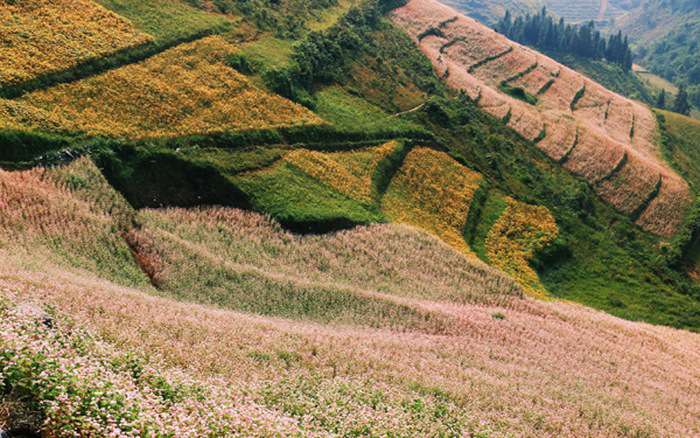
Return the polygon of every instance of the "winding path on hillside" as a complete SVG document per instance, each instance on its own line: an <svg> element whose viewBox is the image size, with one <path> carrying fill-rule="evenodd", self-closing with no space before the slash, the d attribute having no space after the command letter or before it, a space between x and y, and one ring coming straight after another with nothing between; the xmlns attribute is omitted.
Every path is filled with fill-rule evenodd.
<svg viewBox="0 0 700 438"><path fill-rule="evenodd" d="M600 7L598 17L597 19L600 21L604 20L607 11L608 5L608 0L601 0L600 3Z"/></svg>

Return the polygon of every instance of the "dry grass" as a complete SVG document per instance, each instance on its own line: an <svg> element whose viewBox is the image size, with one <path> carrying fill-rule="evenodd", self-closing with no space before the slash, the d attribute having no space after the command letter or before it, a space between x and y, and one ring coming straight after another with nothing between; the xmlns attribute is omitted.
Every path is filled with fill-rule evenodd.
<svg viewBox="0 0 700 438"><path fill-rule="evenodd" d="M693 436L700 433L698 393L700 338L697 334L625 321L577 305L528 301L508 308L440 305L435 308L460 318L466 325L460 334L449 336L392 333L388 331L329 327L239 314L145 295L139 291L121 288L97 279L76 275L44 266L45 274L23 270L11 261L0 266L0 279L3 289L50 304L119 347L144 351L195 376L219 376L230 386L279 414L295 417L311 430L331 430L342 435L362 426L373 435L397 433L426 436L438 435L448 427L454 435L485 432L490 436ZM359 390L366 386L374 388L375 393ZM2 260L14 260L5 252Z"/></svg>
<svg viewBox="0 0 700 438"><path fill-rule="evenodd" d="M18 172L0 171L0 246L11 246L19 251L51 254L53 258L64 265L88 270L104 277L130 285L144 286L149 283L147 279L134 263L129 248L119 235L120 226L130 223L132 218L126 202L110 188L94 165L86 158L64 168L47 170L38 168L30 171Z"/></svg>
<svg viewBox="0 0 700 438"><path fill-rule="evenodd" d="M171 209L167 210L146 210L139 216L146 229L180 241L196 243L230 263L274 273L280 277L303 279L319 284L332 284L349 288L355 285L381 293L410 298L464 303L471 302L492 303L505 297L520 294L519 288L508 278L479 262L466 259L433 237L406 226L392 225L374 225L323 236L298 236L282 230L278 224L260 215L234 209L215 208L198 210Z"/></svg>
<svg viewBox="0 0 700 438"><path fill-rule="evenodd" d="M0 0L0 22L3 30L0 36L0 86L13 84L32 79L40 75L70 68L82 61L112 53L120 49L148 42L151 37L138 31L127 21L90 0L24 0L20 1Z"/></svg>
<svg viewBox="0 0 700 438"><path fill-rule="evenodd" d="M511 86L520 87L532 95L536 96L547 87L553 86L556 81L560 71L559 69L552 70L541 64L538 57L538 66L531 72L522 76L511 82Z"/></svg>
<svg viewBox="0 0 700 438"><path fill-rule="evenodd" d="M545 114L545 122L546 136L537 146L552 159L556 161L560 161L576 146L579 139L578 128L573 121L573 117L555 113L554 115Z"/></svg>
<svg viewBox="0 0 700 438"><path fill-rule="evenodd" d="M606 201L613 205L620 211L626 214L631 214L639 209L649 199L651 194L656 190L660 177L660 170L648 165L639 158L637 154L629 153L626 158L626 162L622 168L611 177L596 185L596 192ZM634 190L620 190L621 185Z"/></svg>
<svg viewBox="0 0 700 438"><path fill-rule="evenodd" d="M537 139L541 136L546 125L541 114L533 113L527 105L516 100L510 108L510 116L508 122L508 126L513 129L527 139L533 141ZM555 127L549 127L551 128L559 129Z"/></svg>
<svg viewBox="0 0 700 438"><path fill-rule="evenodd" d="M50 131L57 129L82 132L89 134L132 138L191 135L227 131L236 131L322 123L320 119L308 110L279 96L269 94L255 87L243 76L225 65L225 58L236 49L219 37L211 37L177 47L142 62L117 69L95 77L28 94L19 100L27 109L7 122ZM0 114L13 114L20 111L8 111L8 106L18 105L13 103L0 102Z"/></svg>
<svg viewBox="0 0 700 438"><path fill-rule="evenodd" d="M466 254L472 254L462 236L473 194L478 188L482 179L481 175L466 168L444 153L420 147L411 151L407 156L401 168L393 178L382 201L382 209L391 221L413 225L433 233L454 248Z"/></svg>
<svg viewBox="0 0 700 438"><path fill-rule="evenodd" d="M373 202L375 197L373 182L374 173L380 161L397 148L397 142L390 142L383 145L359 151L338 152L326 153L302 149L293 151L285 156L284 160L298 168L307 174L327 184L336 190L354 199L368 204Z"/></svg>
<svg viewBox="0 0 700 438"><path fill-rule="evenodd" d="M640 226L646 229L651 229L663 236L669 236L673 235L683 222L686 209L678 206L687 206L692 202L692 198L688 191L686 182L675 174L662 173L661 178L661 188L658 194L650 203L636 222Z"/></svg>
<svg viewBox="0 0 700 438"><path fill-rule="evenodd" d="M529 293L538 296L545 294L545 289L540 282L537 274L529 264L534 255L554 240L558 234L558 229L554 218L546 207L529 205L507 197L507 208L494 224L487 236L485 244L488 258L494 265L518 280Z"/></svg>
<svg viewBox="0 0 700 438"><path fill-rule="evenodd" d="M579 129L579 141L570 153L564 164L565 168L575 174L581 176L592 184L600 181L612 172L615 168L624 158L626 152L624 146L595 131L586 131L585 126Z"/></svg>
<svg viewBox="0 0 700 438"><path fill-rule="evenodd" d="M507 121L510 127L527 139L538 140L538 146L553 159L564 161L565 168L584 178L592 185L603 184L598 188L603 198L620 211L629 214L641 206L661 172L674 181L662 186L659 195L668 210L651 211L642 216L659 219L637 221L647 231L661 235L671 235L689 206L689 187L661 160L655 116L649 108L611 92L581 75L498 34L478 23L433 0L412 0L392 13L392 19L412 37L433 64L436 72L452 88L462 90L477 102L480 107L493 116ZM529 104L515 98L500 89L505 80L513 87L520 87L531 95L524 98ZM418 40L431 28L435 34ZM629 156L629 168L621 161L624 156ZM669 227L661 219L665 214ZM536 105L530 96L537 97ZM649 208L656 209L656 202Z"/></svg>
<svg viewBox="0 0 700 438"><path fill-rule="evenodd" d="M493 88L497 88L504 81L515 76L531 67L537 62L537 58L533 53L523 50L512 50L512 51L480 67L473 70L473 74L479 79Z"/></svg>

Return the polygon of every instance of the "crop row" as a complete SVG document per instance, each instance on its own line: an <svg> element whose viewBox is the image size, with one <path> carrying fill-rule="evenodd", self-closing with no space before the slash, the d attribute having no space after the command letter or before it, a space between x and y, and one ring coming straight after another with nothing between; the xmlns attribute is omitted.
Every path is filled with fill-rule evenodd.
<svg viewBox="0 0 700 438"><path fill-rule="evenodd" d="M512 42L473 20L459 15L451 9L432 0L413 0L393 13L392 19L413 37L421 49L432 62L437 73L451 87L463 91L485 111L502 121L525 138L534 142L546 153L573 173L586 179L604 199L648 231L662 235L670 235L679 227L690 202L688 185L662 161L656 137L656 123L653 113L642 105L610 92L594 82L542 55L537 55L529 49ZM504 46L512 49L499 52Z"/></svg>
<svg viewBox="0 0 700 438"><path fill-rule="evenodd" d="M0 37L0 87L16 84L47 73L70 68L85 60L110 54L118 50L142 44L151 40L150 36L135 29L131 23L90 0L25 0L21 1L0 1L0 21L4 29Z"/></svg>
<svg viewBox="0 0 700 438"><path fill-rule="evenodd" d="M144 61L86 79L30 93L15 101L0 100L0 125L23 126L46 131L66 131L131 138L178 136L234 131L244 131L323 123L320 119L308 110L281 97L270 94L254 86L243 76L225 65L225 60L236 49L218 37L210 37L176 47Z"/></svg>

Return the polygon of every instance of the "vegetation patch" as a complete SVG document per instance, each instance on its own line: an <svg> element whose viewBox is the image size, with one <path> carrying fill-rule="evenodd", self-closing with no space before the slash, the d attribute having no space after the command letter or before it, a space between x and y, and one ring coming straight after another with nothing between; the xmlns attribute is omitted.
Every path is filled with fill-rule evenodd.
<svg viewBox="0 0 700 438"><path fill-rule="evenodd" d="M397 136L403 134L422 130L419 126L414 123L399 116L389 115L380 108L370 103L358 96L353 96L339 86L326 87L314 95L315 99L315 111L320 117L342 129L352 131L379 132L392 133Z"/></svg>
<svg viewBox="0 0 700 438"><path fill-rule="evenodd" d="M261 407L225 390L218 384L197 380L185 374L153 367L142 357L131 352L123 352L55 314L29 303L17 304L16 297L3 293L4 305L0 312L0 406L25 413L21 418L11 418L8 424L3 424L3 429L62 436L110 435L131 436L178 436L191 433L201 436L255 435L274 426L278 431L284 421L280 418L268 418L261 414ZM297 431L290 422L284 430L292 435Z"/></svg>
<svg viewBox="0 0 700 438"><path fill-rule="evenodd" d="M397 142L390 142L381 146L358 151L327 153L305 150L297 150L285 155L284 160L311 176L327 184L344 195L366 204L372 204L375 198L375 191L373 185L373 178L378 165L386 156L394 151L397 146Z"/></svg>
<svg viewBox="0 0 700 438"><path fill-rule="evenodd" d="M147 280L134 262L129 249L120 236L120 230L131 225L133 213L122 197L112 189L92 162L87 159L82 159L68 166L49 169L37 168L29 171L15 172L0 171L0 246L12 246L24 252L31 251L60 265L84 269L121 284L143 286L147 284Z"/></svg>
<svg viewBox="0 0 700 438"><path fill-rule="evenodd" d="M545 290L536 273L529 264L538 251L542 250L558 236L558 230L555 219L545 207L530 205L516 201L511 198L506 198L507 206L491 228L485 241L486 254L492 263L514 277L532 294L541 295Z"/></svg>
<svg viewBox="0 0 700 438"><path fill-rule="evenodd" d="M531 94L526 91L521 87L515 87L507 84L507 83L503 83L498 87L501 91L517 99L527 103L531 105L536 105L538 102L538 98Z"/></svg>
<svg viewBox="0 0 700 438"><path fill-rule="evenodd" d="M269 168L254 172L233 177L232 181L247 195L253 208L257 211L269 214L289 229L300 232L321 232L346 228L362 224L366 224L383 221L383 216L373 207L367 206L337 191L330 186L314 178L291 164L285 162L276 164Z"/></svg>
<svg viewBox="0 0 700 438"><path fill-rule="evenodd" d="M409 152L401 167L392 180L382 200L382 209L392 222L404 223L420 227L434 234L456 249L466 254L472 254L464 240L463 234L472 198L482 181L481 175L466 168L455 161L447 154L423 147L418 147Z"/></svg>
<svg viewBox="0 0 700 438"><path fill-rule="evenodd" d="M0 20L4 29L0 40L0 88L24 82L54 71L68 69L85 60L110 54L120 49L140 45L151 40L150 36L135 29L131 23L89 0L23 0L21 1L3 1L0 5Z"/></svg>
<svg viewBox="0 0 700 438"><path fill-rule="evenodd" d="M140 30L154 37L158 40L163 41L178 39L190 34L198 34L203 31L219 27L229 22L232 18L222 15L204 11L188 4L187 0L153 0L149 1L131 0L97 0L97 2L121 16L126 18Z"/></svg>
<svg viewBox="0 0 700 438"><path fill-rule="evenodd" d="M132 230L129 237L139 257L152 267L152 276L160 291L181 300L218 306L223 308L258 314L335 324L371 326L405 330L409 329L431 333L448 333L451 325L449 318L389 300L377 294L373 295L357 287L313 281L297 272L291 272L274 262L270 265L264 266L249 253L237 255L234 259L248 259L248 264L235 263L212 250L205 242L212 241L226 254L233 254L233 247L222 246L223 240L213 233L228 234L231 226L238 225L212 222L217 217L209 218L200 214L200 222L189 222L181 226L169 222L169 215L153 213L142 230ZM274 255L269 249L259 257L278 259L283 264L287 261L285 252ZM240 242L234 246L250 249L251 242ZM162 229L176 229L176 236ZM301 267L303 271L310 270L313 276L313 267ZM212 230L215 225L219 231Z"/></svg>
<svg viewBox="0 0 700 438"><path fill-rule="evenodd" d="M32 120L19 119L18 123L45 130L63 129L90 134L132 138L178 136L227 131L239 131L323 123L320 119L304 108L278 96L271 95L255 87L242 75L227 67L224 62L235 49L219 37L209 37L190 44L182 45L142 62L87 79L27 94L18 101L34 111Z"/></svg>

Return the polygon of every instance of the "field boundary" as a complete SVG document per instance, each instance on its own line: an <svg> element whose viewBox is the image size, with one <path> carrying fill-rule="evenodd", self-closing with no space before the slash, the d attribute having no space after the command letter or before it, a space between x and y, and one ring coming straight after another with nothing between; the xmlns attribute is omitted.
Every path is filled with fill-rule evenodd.
<svg viewBox="0 0 700 438"><path fill-rule="evenodd" d="M468 74L472 74L479 68L485 65L509 54L515 49L511 45L509 48L495 55L486 58L468 67Z"/></svg>
<svg viewBox="0 0 700 438"><path fill-rule="evenodd" d="M231 28L231 23L224 23L220 25L178 38L166 41L151 41L135 46L124 48L107 55L91 58L83 61L68 69L46 73L30 80L11 85L0 87L0 98L11 99L19 98L26 94L36 91L49 88L61 84L68 84L102 74L132 64L144 61L163 52L181 45L193 42L207 37L225 32Z"/></svg>

